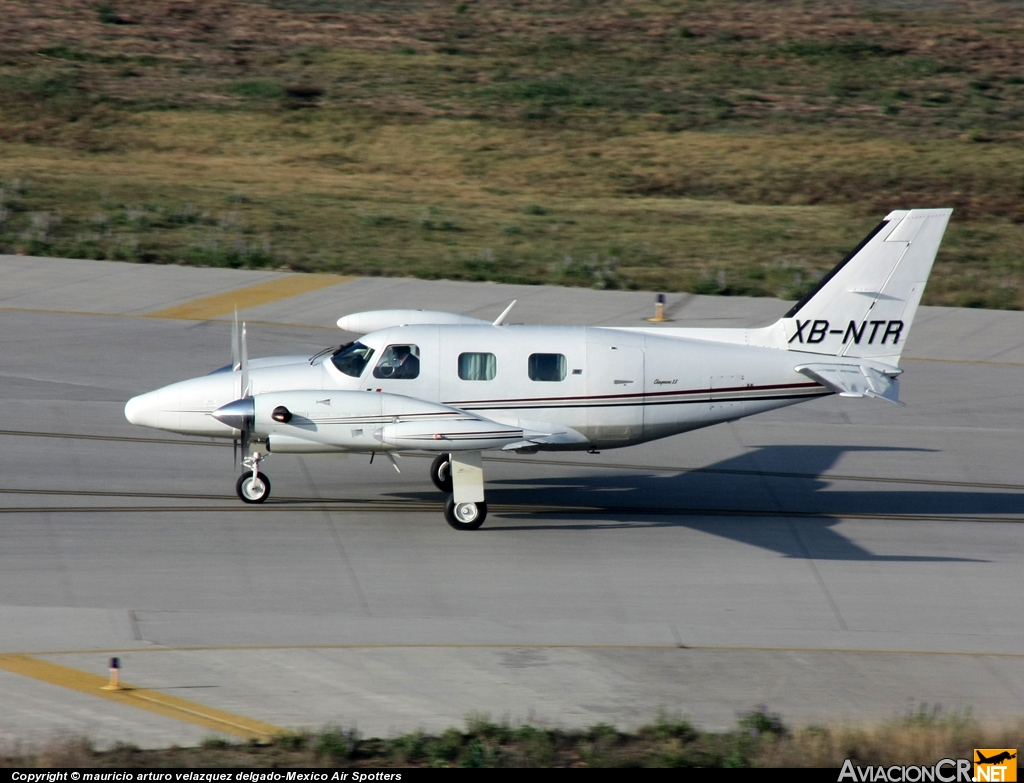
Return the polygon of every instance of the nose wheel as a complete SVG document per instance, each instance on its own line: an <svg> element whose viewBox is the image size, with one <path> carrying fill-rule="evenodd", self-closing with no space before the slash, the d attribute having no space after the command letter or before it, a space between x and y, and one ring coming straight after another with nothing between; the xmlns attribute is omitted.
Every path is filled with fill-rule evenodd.
<svg viewBox="0 0 1024 783"><path fill-rule="evenodd" d="M265 474L246 472L240 476L236 483L236 491L239 497L244 503L253 504L262 503L270 496L271 486L269 479Z"/></svg>

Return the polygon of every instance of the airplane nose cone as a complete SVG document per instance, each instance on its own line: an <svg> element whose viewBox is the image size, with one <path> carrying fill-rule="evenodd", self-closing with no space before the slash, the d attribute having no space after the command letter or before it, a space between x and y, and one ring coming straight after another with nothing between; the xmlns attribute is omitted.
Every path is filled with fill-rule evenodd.
<svg viewBox="0 0 1024 783"><path fill-rule="evenodd" d="M131 398L125 406L125 416L130 423L155 428L159 426L159 395L157 390Z"/></svg>

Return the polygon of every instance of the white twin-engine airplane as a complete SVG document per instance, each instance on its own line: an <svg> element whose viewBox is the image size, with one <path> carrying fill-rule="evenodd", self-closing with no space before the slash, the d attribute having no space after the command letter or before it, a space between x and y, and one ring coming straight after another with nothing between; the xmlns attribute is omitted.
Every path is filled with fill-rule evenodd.
<svg viewBox="0 0 1024 783"><path fill-rule="evenodd" d="M494 323L455 314L412 310L373 311L341 317L338 326L363 338L316 355L247 359L244 324L239 340L236 320L233 364L208 375L167 386L129 400L124 411L129 422L179 433L241 440L246 470L235 485L242 502L261 503L270 495L270 483L260 464L271 453L380 452L392 458L400 450L437 454L430 471L434 484L449 495L444 513L449 525L460 530L478 529L487 517L481 451L492 449L521 452L609 449L642 443L832 394L898 401L899 359L952 209L893 211L806 297L774 324L761 328L611 328L505 325L510 306Z"/></svg>

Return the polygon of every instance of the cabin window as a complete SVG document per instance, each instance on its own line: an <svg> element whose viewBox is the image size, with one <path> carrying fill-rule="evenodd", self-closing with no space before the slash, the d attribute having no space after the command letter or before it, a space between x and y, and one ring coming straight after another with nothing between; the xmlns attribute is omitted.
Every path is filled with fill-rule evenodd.
<svg viewBox="0 0 1024 783"><path fill-rule="evenodd" d="M565 356L561 354L543 354L539 353L529 355L528 370L530 379L536 381L551 381L556 382L565 380L567 370L567 364Z"/></svg>
<svg viewBox="0 0 1024 783"><path fill-rule="evenodd" d="M420 371L419 348L415 345L391 345L386 348L382 354L381 358L373 371L373 377L383 379L413 379L418 377Z"/></svg>
<svg viewBox="0 0 1024 783"><path fill-rule="evenodd" d="M335 367L344 374L359 379L375 351L359 342L354 342L344 345L332 355L331 360Z"/></svg>
<svg viewBox="0 0 1024 783"><path fill-rule="evenodd" d="M460 379L472 381L489 381L494 379L496 375L496 356L491 353L461 353L458 358L458 375Z"/></svg>

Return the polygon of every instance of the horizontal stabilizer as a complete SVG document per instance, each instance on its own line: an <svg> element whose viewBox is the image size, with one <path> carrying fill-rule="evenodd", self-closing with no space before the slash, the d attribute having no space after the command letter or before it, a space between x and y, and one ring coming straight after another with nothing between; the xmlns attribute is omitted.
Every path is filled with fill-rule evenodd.
<svg viewBox="0 0 1024 783"><path fill-rule="evenodd" d="M898 368L865 364L811 364L796 366L796 371L820 383L841 396L850 397L875 397L899 404L899 385L897 377L902 371Z"/></svg>

